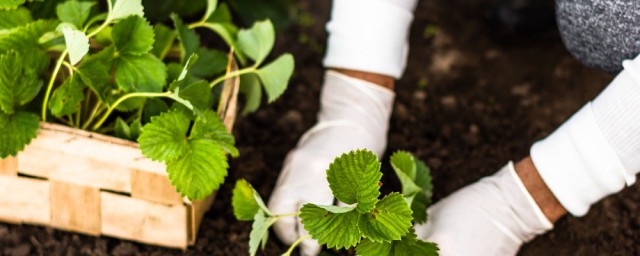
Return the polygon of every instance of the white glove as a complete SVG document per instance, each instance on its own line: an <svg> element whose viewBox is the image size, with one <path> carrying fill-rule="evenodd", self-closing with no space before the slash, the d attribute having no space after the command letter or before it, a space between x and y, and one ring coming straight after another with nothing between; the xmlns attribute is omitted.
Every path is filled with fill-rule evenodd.
<svg viewBox="0 0 640 256"><path fill-rule="evenodd" d="M326 171L335 158L351 150L360 149L368 149L380 156L384 153L389 119L393 105L394 93L387 89L366 81L350 77L334 71L327 71L321 97L321 107L318 117L318 123L303 135L296 148L289 153L284 163L283 168L269 202L269 209L276 214L297 213L304 203L312 203L331 206L334 202L334 198L326 180ZM284 243L291 244L300 237L307 235L298 217L284 217L276 222L274 226L276 233ZM302 253L306 255L317 255L321 248L315 240L306 239L301 244Z"/></svg>
<svg viewBox="0 0 640 256"><path fill-rule="evenodd" d="M553 226L545 216L526 189L516 173L512 161L509 164L492 176L484 178L477 182L463 188L432 206L428 211L429 218L427 224L415 226L419 238L437 243L440 249L440 255L447 256L456 255L489 255L515 255L522 244L530 240L537 235L550 230Z"/></svg>

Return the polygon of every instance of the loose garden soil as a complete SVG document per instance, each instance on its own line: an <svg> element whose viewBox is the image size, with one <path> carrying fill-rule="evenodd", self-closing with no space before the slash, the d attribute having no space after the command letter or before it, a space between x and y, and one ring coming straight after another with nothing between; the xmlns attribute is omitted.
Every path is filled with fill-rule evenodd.
<svg viewBox="0 0 640 256"><path fill-rule="evenodd" d="M432 0L420 2L413 25L408 68L402 80L397 83L397 98L390 129L388 154L398 149L413 151L431 166L435 189L433 197L436 201L460 188L496 171L510 160L517 160L527 155L531 143L544 137L602 89L613 76L582 66L566 51L554 27L539 33L510 38L498 33L486 23L484 10L491 6L491 1L474 0L456 1ZM0 255L247 255L250 223L235 221L230 204L232 182L240 177L248 179L266 199L272 190L286 153L293 148L303 132L314 124L323 72L321 61L326 34L323 27L330 13L330 1L299 0L299 10L305 18L288 30L279 34L275 54L290 50L296 58L296 71L288 92L274 104L264 107L256 113L238 120L235 131L241 156L233 160L230 174L212 209L204 218L196 245L184 252L109 238L97 238L41 227L0 224ZM605 199L593 207L587 216L580 218L564 217L555 225L555 229L525 245L520 255L640 255L640 185L636 185ZM263 255L278 255L288 248L276 239L270 239ZM384 190L388 192L399 188L397 181L385 162Z"/></svg>

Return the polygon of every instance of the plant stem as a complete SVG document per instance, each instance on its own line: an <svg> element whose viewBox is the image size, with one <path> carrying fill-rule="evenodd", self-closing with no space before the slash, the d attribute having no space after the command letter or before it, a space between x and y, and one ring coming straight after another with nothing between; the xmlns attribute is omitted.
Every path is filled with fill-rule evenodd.
<svg viewBox="0 0 640 256"><path fill-rule="evenodd" d="M69 63L65 61L63 61L63 64L67 69L69 73L69 76L72 76L74 72L74 67Z"/></svg>
<svg viewBox="0 0 640 256"><path fill-rule="evenodd" d="M50 95L58 73L61 67L68 52L67 50L64 50L58 59L56 65L54 69L51 77L48 84L46 92L44 98L42 108L42 114L41 112L42 121L45 122L46 120L47 108Z"/></svg>
<svg viewBox="0 0 640 256"><path fill-rule="evenodd" d="M93 126L92 130L97 130L106 120L115 108L124 101L131 98L138 97L170 97L172 93L170 91L159 93L140 92L127 94L119 98L114 104L110 106L105 114L103 114L102 118Z"/></svg>
<svg viewBox="0 0 640 256"><path fill-rule="evenodd" d="M83 130L86 130L91 123L92 123L95 118L103 109L104 108L101 102L99 100L95 105L88 118L82 127Z"/></svg>
<svg viewBox="0 0 640 256"><path fill-rule="evenodd" d="M299 214L299 212L295 212L297 213L290 213L284 214L274 215L273 217L277 219L284 217L294 216L298 216Z"/></svg>
<svg viewBox="0 0 640 256"><path fill-rule="evenodd" d="M92 31L91 33L86 36L89 38L90 38L94 36L111 23L112 19L111 15L112 13L112 5L111 0L107 0L108 12L107 16L105 20L97 29Z"/></svg>
<svg viewBox="0 0 640 256"><path fill-rule="evenodd" d="M308 235L301 237L295 241L283 255L291 255L291 254L297 245L301 243L302 241L306 239L311 238L311 235Z"/></svg>
<svg viewBox="0 0 640 256"><path fill-rule="evenodd" d="M257 71L256 67L252 66L247 68L228 73L216 79L210 83L210 88L212 88L216 85L225 80L234 77L239 76L244 74L253 73Z"/></svg>

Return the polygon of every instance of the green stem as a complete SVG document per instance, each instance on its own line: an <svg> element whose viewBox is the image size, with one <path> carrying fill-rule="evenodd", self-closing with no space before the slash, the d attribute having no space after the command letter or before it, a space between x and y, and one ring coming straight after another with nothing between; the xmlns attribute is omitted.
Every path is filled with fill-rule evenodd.
<svg viewBox="0 0 640 256"><path fill-rule="evenodd" d="M306 239L311 238L311 235L308 235L301 237L295 241L283 255L291 255L291 254L297 245L301 243L302 241Z"/></svg>
<svg viewBox="0 0 640 256"><path fill-rule="evenodd" d="M227 79L242 75L244 74L253 73L257 71L256 67L252 66L247 68L228 73L216 79L212 82L210 84L210 88L212 88L216 85L222 82Z"/></svg>
<svg viewBox="0 0 640 256"><path fill-rule="evenodd" d="M107 111L98 122L94 125L92 130L96 130L101 127L101 126L106 120L115 108L124 101L131 98L138 97L170 97L172 93L168 91L169 92L155 93L142 92L134 93L130 93L123 96L118 99L113 105L109 106L109 107Z"/></svg>
<svg viewBox="0 0 640 256"><path fill-rule="evenodd" d="M279 219L285 217L294 216L298 216L299 214L299 212L295 212L297 213L290 213L284 214L274 215L273 217L277 219Z"/></svg>
<svg viewBox="0 0 640 256"><path fill-rule="evenodd" d="M112 12L112 5L111 0L107 0L108 12L107 17L103 23L98 28L94 30L89 34L88 33L87 37L90 38L94 36L100 32L103 29L110 24L112 20L111 16Z"/></svg>
<svg viewBox="0 0 640 256"><path fill-rule="evenodd" d="M229 47L238 49L237 44L233 39L231 34L223 31L227 31L220 26L216 26L216 24L209 23L205 21L197 21L186 26L190 29L201 28L206 28L212 31L222 38ZM244 55L239 51L235 51L234 53L241 65L246 65L246 59Z"/></svg>
<svg viewBox="0 0 640 256"><path fill-rule="evenodd" d="M69 63L65 61L63 61L63 64L67 69L69 73L69 76L72 76L74 72L74 67Z"/></svg>
<svg viewBox="0 0 640 256"><path fill-rule="evenodd" d="M51 77L48 84L46 92L44 98L42 108L42 114L41 112L42 121L45 122L46 120L47 108L50 95L58 73L59 72L61 67L68 52L67 50L64 50L57 61L56 65L54 69Z"/></svg>
<svg viewBox="0 0 640 256"><path fill-rule="evenodd" d="M82 127L83 130L86 130L93 121L98 114L101 113L104 107L100 101L98 101L94 107L90 115Z"/></svg>

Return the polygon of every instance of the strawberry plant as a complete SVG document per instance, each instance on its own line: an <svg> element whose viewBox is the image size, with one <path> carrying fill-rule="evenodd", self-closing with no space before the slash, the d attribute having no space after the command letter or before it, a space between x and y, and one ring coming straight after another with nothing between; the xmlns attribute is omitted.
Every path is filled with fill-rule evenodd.
<svg viewBox="0 0 640 256"><path fill-rule="evenodd" d="M39 8L52 2L41 3L22 0L0 2L0 158L14 156L36 137L40 122L57 122L76 128L108 134L139 142L142 153L150 159L166 163L169 179L179 192L190 199L202 199L219 187L227 175L227 155L238 156L234 137L228 132L219 117L222 107L219 94L223 83L230 78L240 78L240 90L245 96L244 113L251 113L259 107L264 89L268 102L273 102L283 93L293 72L294 60L290 54L284 54L271 61L267 61L275 41L274 27L269 20L259 21L249 28L240 29L234 25L227 5L216 0L207 0L204 14L194 22L186 23L176 13L170 16L171 24L150 24L145 17L141 0L62 1L47 15L48 8ZM196 30L203 33L215 33L228 52L204 47Z"/></svg>
<svg viewBox="0 0 640 256"><path fill-rule="evenodd" d="M232 202L235 216L238 220L253 221L249 244L250 255L255 255L260 246L265 246L268 238L268 229L281 218L289 216L298 216L310 235L297 240L284 255L290 255L294 248L304 239L312 238L329 248L340 249L355 248L356 255L438 255L438 249L436 244L418 239L412 227L413 222L426 223L426 209L431 199L431 179L429 171L425 164L407 152L399 151L390 158L392 166L401 181L403 193L394 192L379 199L380 193L381 166L375 154L367 150L356 150L337 157L327 170L327 179L335 199L350 206L318 205L307 203L296 213L275 214L270 212L259 195L247 181L241 179L237 181L233 193Z"/></svg>

